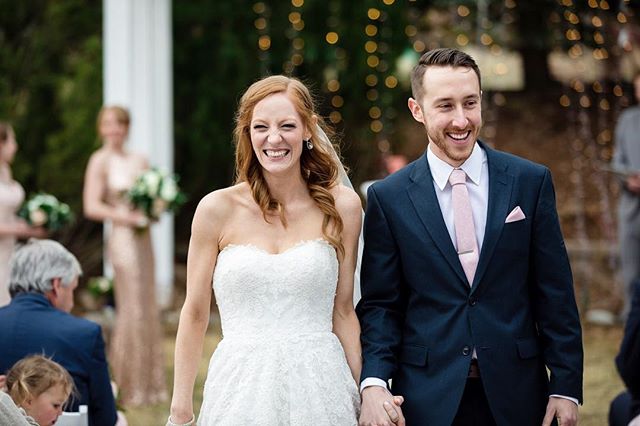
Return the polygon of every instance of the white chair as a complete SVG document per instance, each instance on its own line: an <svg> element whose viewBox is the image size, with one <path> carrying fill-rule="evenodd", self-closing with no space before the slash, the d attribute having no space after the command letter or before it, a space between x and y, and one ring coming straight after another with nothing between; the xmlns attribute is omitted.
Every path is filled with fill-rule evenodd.
<svg viewBox="0 0 640 426"><path fill-rule="evenodd" d="M79 412L62 412L58 419L54 425L57 426L88 426L88 405L79 405Z"/></svg>

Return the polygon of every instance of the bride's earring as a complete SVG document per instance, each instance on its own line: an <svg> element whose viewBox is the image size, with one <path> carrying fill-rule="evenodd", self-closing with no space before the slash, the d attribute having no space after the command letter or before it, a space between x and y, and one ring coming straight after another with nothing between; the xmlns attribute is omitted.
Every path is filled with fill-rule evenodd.
<svg viewBox="0 0 640 426"><path fill-rule="evenodd" d="M313 150L314 147L313 144L310 139L305 139L307 140L303 140L308 150Z"/></svg>

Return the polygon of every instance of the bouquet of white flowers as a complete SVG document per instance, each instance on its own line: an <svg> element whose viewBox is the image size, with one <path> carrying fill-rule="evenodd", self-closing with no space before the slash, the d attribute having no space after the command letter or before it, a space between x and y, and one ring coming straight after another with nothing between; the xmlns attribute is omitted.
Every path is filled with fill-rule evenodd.
<svg viewBox="0 0 640 426"><path fill-rule="evenodd" d="M67 204L59 201L55 196L45 193L40 193L33 196L27 201L23 205L17 214L24 219L32 226L39 227L43 227L50 231L55 231L72 221L73 217L71 210Z"/></svg>
<svg viewBox="0 0 640 426"><path fill-rule="evenodd" d="M176 212L181 205L186 201L186 197L177 185L178 177L161 171L156 168L151 168L139 176L132 187L127 193L127 196L135 208L140 209L148 217L153 220L157 220L163 212L167 211Z"/></svg>

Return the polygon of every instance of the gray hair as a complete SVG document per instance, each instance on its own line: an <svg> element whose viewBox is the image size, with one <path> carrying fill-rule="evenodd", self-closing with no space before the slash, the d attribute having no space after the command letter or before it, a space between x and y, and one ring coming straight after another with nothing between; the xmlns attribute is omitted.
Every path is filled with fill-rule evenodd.
<svg viewBox="0 0 640 426"><path fill-rule="evenodd" d="M12 297L21 293L36 293L45 294L52 290L52 280L59 277L63 286L68 287L82 272L81 266L75 256L62 245L56 241L44 239L31 239L16 249L11 258L10 265L10 272L9 291Z"/></svg>

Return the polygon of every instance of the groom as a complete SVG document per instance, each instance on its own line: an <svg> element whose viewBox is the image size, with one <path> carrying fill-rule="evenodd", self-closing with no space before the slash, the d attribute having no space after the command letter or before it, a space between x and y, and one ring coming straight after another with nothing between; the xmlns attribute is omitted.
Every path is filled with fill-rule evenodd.
<svg viewBox="0 0 640 426"><path fill-rule="evenodd" d="M361 276L362 298L357 309L362 329L363 366L361 425L387 425L390 418L399 424L436 426L465 425L535 426L557 424L568 426L577 425L577 411L582 399L583 356L580 324L574 296L571 271L558 220L551 176L548 168L490 148L477 139L482 124L480 72L472 57L454 49L435 49L424 54L411 74L413 98L407 103L415 120L424 124L429 144L424 155L407 167L370 187L364 227L365 242ZM391 378L391 393L405 397L401 408L394 404L386 385Z"/></svg>

